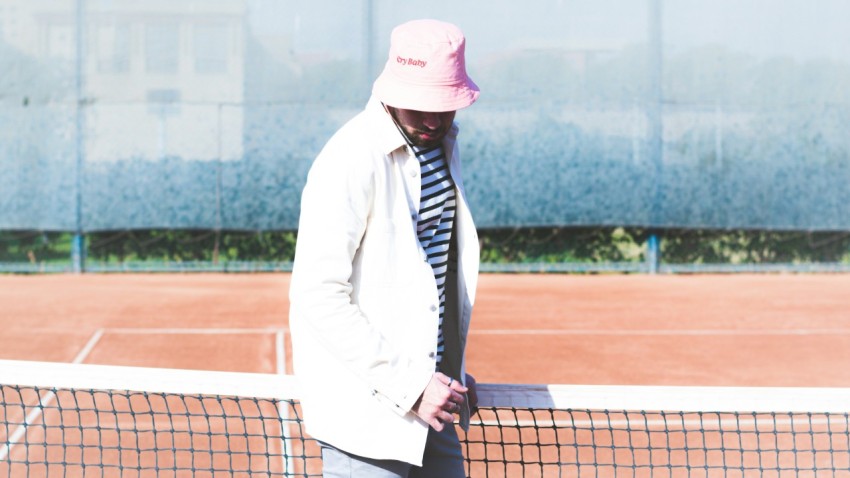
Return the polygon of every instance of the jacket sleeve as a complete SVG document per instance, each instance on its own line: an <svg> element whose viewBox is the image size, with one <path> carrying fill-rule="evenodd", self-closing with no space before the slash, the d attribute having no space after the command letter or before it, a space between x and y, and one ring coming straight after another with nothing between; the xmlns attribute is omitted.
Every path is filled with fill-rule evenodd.
<svg viewBox="0 0 850 478"><path fill-rule="evenodd" d="M290 291L290 321L299 327L293 327L293 341L299 340L295 331L312 334L325 348L322 353L330 355L335 363L342 363L363 380L377 398L402 415L410 410L433 374L433 364L421 360L417 361L389 341L372 325L352 299L352 265L368 223L374 197L374 167L362 158L351 158L352 152L331 142L314 162L302 195L301 214ZM371 162L385 158L369 158Z"/></svg>

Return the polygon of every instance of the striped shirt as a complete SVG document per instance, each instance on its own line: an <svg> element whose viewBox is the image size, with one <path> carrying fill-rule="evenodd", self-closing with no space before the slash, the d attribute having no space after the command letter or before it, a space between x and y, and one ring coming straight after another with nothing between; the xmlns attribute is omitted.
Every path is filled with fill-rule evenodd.
<svg viewBox="0 0 850 478"><path fill-rule="evenodd" d="M445 348L442 328L445 306L445 282L447 270L449 245L457 205L454 184L451 178L443 148L439 147L426 149L413 147L420 164L421 174L421 198L417 226L418 238L427 255L427 259L433 270L440 304L439 309L439 322L437 356L437 365L441 362Z"/></svg>

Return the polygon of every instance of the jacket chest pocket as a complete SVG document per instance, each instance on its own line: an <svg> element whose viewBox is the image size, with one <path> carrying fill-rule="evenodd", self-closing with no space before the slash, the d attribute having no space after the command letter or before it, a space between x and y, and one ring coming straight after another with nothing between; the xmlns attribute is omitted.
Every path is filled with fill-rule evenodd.
<svg viewBox="0 0 850 478"><path fill-rule="evenodd" d="M355 274L362 285L379 285L387 287L402 286L408 285L416 280L416 276L421 273L421 266L422 260L418 240L413 232L413 227L409 220L401 222L384 219L371 221L362 240L355 267Z"/></svg>

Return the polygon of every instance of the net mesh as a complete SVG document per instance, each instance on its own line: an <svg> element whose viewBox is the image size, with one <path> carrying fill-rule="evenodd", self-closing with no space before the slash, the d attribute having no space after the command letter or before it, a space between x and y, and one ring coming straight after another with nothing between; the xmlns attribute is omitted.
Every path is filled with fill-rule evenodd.
<svg viewBox="0 0 850 478"><path fill-rule="evenodd" d="M710 477L850 476L850 443L848 439L848 418L846 414L813 414L677 412L489 408L482 410L467 436L464 445L471 476L525 476Z"/></svg>
<svg viewBox="0 0 850 478"><path fill-rule="evenodd" d="M0 475L13 477L28 476L202 477L213 476L322 476L318 443L304 435L296 401L287 400L103 390L44 389L33 387L3 386L0 393L0 431L5 443L0 450Z"/></svg>
<svg viewBox="0 0 850 478"><path fill-rule="evenodd" d="M830 477L850 475L850 418L825 402L841 402L840 408L850 408L847 389L805 389L809 395L783 389L658 388L663 404L673 395L693 403L692 410L707 406L692 399L698 394L740 398L741 411L728 411L728 404L716 407L722 411L691 411L615 410L607 405L626 401L643 404L629 395L647 393L646 387L597 388L590 392L574 387L560 393L548 386L479 385L482 406L473 418L469 432L460 433L468 477L622 476L627 477ZM107 388L31 386L9 384L22 373L9 378L0 365L0 477L195 477L240 476L295 477L321 476L320 444L305 433L295 390L289 398L260 398L248 387L244 395L170 391L152 392ZM760 400L773 408L777 392L792 395L778 407L813 412L745 411ZM587 401L600 403L598 408L586 408ZM279 381L281 376L265 376L266 381Z"/></svg>

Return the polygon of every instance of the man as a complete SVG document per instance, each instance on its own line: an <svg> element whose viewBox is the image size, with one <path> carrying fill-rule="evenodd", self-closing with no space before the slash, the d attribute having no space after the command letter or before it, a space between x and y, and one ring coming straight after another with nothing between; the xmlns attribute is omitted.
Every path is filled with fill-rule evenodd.
<svg viewBox="0 0 850 478"><path fill-rule="evenodd" d="M302 197L300 224L290 292L294 369L303 385L302 404L307 431L323 444L324 476L464 477L463 460L454 425L455 415L465 428L475 404L474 380L464 372L463 353L477 281L479 254L478 240L461 181L455 112L472 104L480 92L465 71L465 38L457 26L433 20L416 20L394 28L387 65L373 86L372 97L363 112L342 127L330 140L312 165Z"/></svg>

